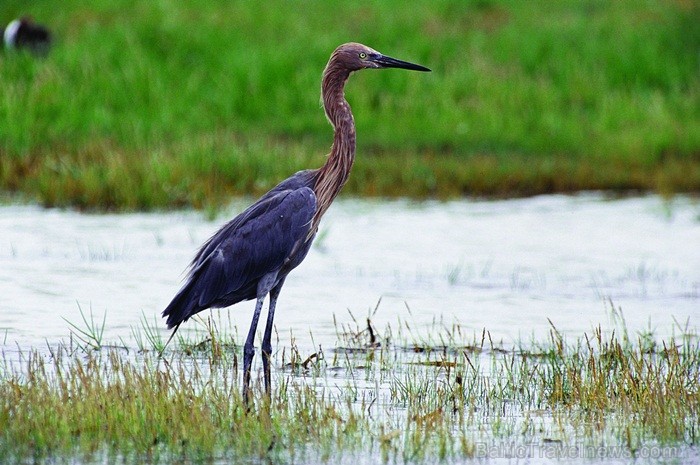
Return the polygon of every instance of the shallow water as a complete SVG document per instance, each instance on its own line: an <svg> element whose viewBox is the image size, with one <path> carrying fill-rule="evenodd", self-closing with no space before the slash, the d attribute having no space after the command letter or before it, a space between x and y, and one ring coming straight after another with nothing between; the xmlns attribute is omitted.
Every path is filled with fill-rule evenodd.
<svg viewBox="0 0 700 465"><path fill-rule="evenodd" d="M597 194L575 196L547 196L521 200L430 202L344 200L336 203L323 221L322 230L306 261L289 277L280 299L276 320L280 350L289 350L291 331L303 358L320 346L333 348L338 342L333 316L340 325L354 325L350 310L361 328L370 313L375 329L407 321L415 335L445 334L437 325L459 322L467 345L486 328L495 342L510 347L522 341L547 341L551 320L564 335L575 339L601 325L604 331L620 330L622 323L610 309L621 307L629 333L652 331L658 338L680 333L686 323L697 333L700 304L700 204L686 196L667 201L651 196L610 201ZM94 316L98 326L105 319L104 342L136 347L131 328L140 328L144 317L168 336L159 313L177 291L187 265L197 247L230 217L247 205L237 201L227 214L212 222L196 212L116 215L93 215L28 206L0 206L0 352L10 360L28 348L42 349L68 339L71 321L82 328L81 313ZM629 463L629 449L612 438L605 448L575 434L569 442L552 441L544 432L553 430L551 415L541 419L544 430L526 435L519 433L505 438L475 432L475 458L493 463ZM637 463L698 461L698 449L682 444L661 447L652 442L643 443ZM374 408L401 417L401 407L381 400L387 387L372 378L352 377L353 386L377 401ZM250 301L223 312L238 329L240 342L249 324L253 305ZM383 458L375 451L344 455L338 463L379 463ZM341 392L349 378L335 367L321 385ZM291 376L276 354L275 376ZM509 421L522 427L523 411L515 409ZM73 463L107 463L98 457ZM188 322L181 331L192 331L199 326Z"/></svg>
<svg viewBox="0 0 700 465"><path fill-rule="evenodd" d="M352 322L348 309L360 320L372 312L381 298L373 323L380 328L401 318L419 333L440 318L447 324L455 321L479 335L484 327L506 346L547 335L550 319L560 331L575 338L599 325L608 331L621 326L612 316L611 307L621 308L630 333L652 330L658 337L680 332L676 322L697 328L700 306L700 204L685 196L666 201L654 196L609 200L595 193L577 196L545 196L519 200L431 202L344 200L335 203L322 222L320 235L305 262L290 275L280 298L276 320L281 343L287 343L290 330L300 348L336 344L335 316L342 323ZM66 339L71 329L66 320L81 325L80 312L94 314L99 324L106 315L104 340L134 345L131 327L140 327L143 315L153 324L179 287L187 265L197 247L230 217L246 206L238 201L215 221L208 221L198 212L97 215L28 206L0 206L0 348L40 347ZM230 315L242 338L252 315L252 301L234 306Z"/></svg>

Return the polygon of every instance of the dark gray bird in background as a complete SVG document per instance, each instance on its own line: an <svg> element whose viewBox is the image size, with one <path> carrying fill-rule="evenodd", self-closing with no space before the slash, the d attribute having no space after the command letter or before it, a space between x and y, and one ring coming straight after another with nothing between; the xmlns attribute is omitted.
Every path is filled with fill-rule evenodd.
<svg viewBox="0 0 700 465"><path fill-rule="evenodd" d="M45 54L48 50L51 44L52 39L50 31L45 26L35 23L32 18L28 16L11 21L2 32L3 43L6 49L10 50L15 49L25 49L39 55Z"/></svg>
<svg viewBox="0 0 700 465"><path fill-rule="evenodd" d="M325 113L334 128L334 139L331 151L324 165L318 169L300 171L283 181L215 233L199 250L193 260L185 284L162 314L167 320L167 326L176 330L180 324L202 310L226 307L245 300L258 299L244 349L243 397L248 400L251 364L254 354L254 338L265 296L270 295L269 308L262 346L265 389L269 397L271 390L270 374L271 336L276 302L288 274L304 260L317 232L320 220L347 180L354 160L356 136L353 116L349 105L344 96L345 83L352 72L367 68L399 68L421 71L431 71L425 67L388 57L362 44L348 43L338 47L332 54L322 76L322 96Z"/></svg>

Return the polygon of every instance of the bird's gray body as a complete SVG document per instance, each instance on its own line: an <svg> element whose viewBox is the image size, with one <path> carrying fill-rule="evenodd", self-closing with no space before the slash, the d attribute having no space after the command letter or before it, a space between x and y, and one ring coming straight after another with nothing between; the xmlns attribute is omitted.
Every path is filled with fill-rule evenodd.
<svg viewBox="0 0 700 465"><path fill-rule="evenodd" d="M312 219L317 207L317 200L313 188L315 170L305 170L296 173L283 181L264 195L257 201L218 230L199 250L192 262L186 283L163 312L169 328L176 327L197 313L208 308L221 308L258 297L258 285L261 278L273 275L271 284L273 288L285 279L289 272L298 266L307 255L315 236L315 231L311 231Z"/></svg>

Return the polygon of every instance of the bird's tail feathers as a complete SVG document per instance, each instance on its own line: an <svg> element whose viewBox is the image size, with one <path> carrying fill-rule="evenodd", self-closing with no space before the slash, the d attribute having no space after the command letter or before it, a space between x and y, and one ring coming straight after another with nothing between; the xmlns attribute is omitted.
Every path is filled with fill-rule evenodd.
<svg viewBox="0 0 700 465"><path fill-rule="evenodd" d="M193 288L192 281L190 281L181 289L162 313L162 316L167 318L166 322L168 329L176 329L182 323L198 312L197 303L198 299L192 295Z"/></svg>

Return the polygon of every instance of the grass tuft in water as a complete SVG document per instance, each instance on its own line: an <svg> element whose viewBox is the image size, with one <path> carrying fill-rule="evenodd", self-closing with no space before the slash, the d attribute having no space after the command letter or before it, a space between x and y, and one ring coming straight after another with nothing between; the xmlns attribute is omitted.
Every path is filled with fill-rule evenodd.
<svg viewBox="0 0 700 465"><path fill-rule="evenodd" d="M64 319L68 323L71 328L71 338L77 339L78 343L81 344L83 349L91 348L95 350L98 350L102 348L104 331L106 320L106 312L101 323L96 323L91 307L90 310L89 318L84 312L79 303L77 303L79 310L83 325L76 324Z"/></svg>

